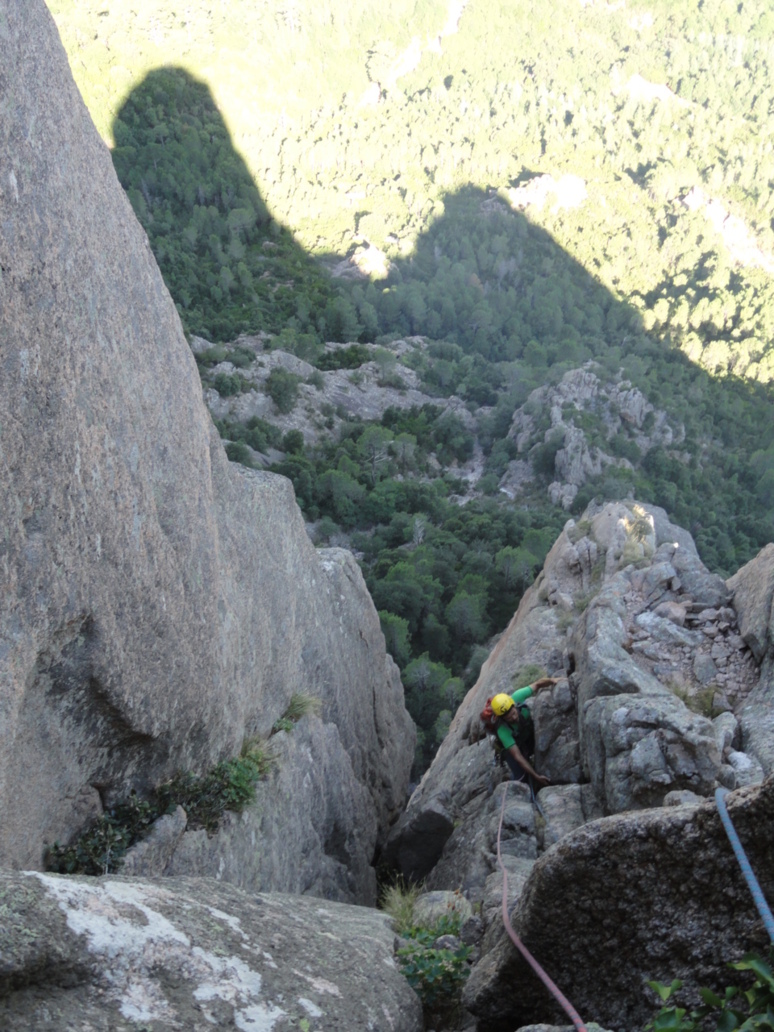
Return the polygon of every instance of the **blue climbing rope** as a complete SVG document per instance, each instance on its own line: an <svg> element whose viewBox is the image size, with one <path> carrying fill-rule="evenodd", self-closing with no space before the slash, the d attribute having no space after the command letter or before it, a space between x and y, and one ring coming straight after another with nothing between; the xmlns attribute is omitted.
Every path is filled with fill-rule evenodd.
<svg viewBox="0 0 774 1032"><path fill-rule="evenodd" d="M774 918L751 866L729 815L724 798L729 792L723 788L718 788L715 793L715 799L722 822L751 893L756 906L772 942L774 943Z"/></svg>

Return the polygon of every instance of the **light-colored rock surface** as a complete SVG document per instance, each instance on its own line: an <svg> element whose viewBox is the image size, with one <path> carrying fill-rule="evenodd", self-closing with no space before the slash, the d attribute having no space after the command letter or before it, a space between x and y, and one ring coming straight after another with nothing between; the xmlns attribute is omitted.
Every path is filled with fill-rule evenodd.
<svg viewBox="0 0 774 1032"><path fill-rule="evenodd" d="M420 337L394 341L386 345L363 344L361 349L374 355L386 351L393 353L395 364L390 376L403 383L402 387L383 383L382 373L376 360L367 361L355 370L347 369L321 371L293 355L279 350L271 350L271 342L264 336L241 336L230 346L222 346L227 353L232 346L253 351L257 356L255 362L237 371L250 387L240 394L223 397L212 387L205 389L204 398L213 416L245 422L255 415L267 420L285 432L292 429L301 430L307 443L330 438L345 419L380 420L387 408L407 409L428 404L453 413L470 429L475 429L476 421L460 398L431 396L421 390L420 378L415 370L402 361L415 350L425 351L426 340ZM280 414L264 388L270 373L278 367L301 378L298 399L290 413ZM221 372L233 375L237 368L227 359L210 369L208 375L214 376ZM204 351L213 345L196 337L192 343L195 350ZM318 387L305 382L313 373L319 381ZM348 346L330 343L326 347L330 352Z"/></svg>
<svg viewBox="0 0 774 1032"><path fill-rule="evenodd" d="M462 893L449 891L426 892L418 897L414 906L413 917L415 924L430 927L434 926L443 918L456 918L463 924L473 916L472 906Z"/></svg>
<svg viewBox="0 0 774 1032"><path fill-rule="evenodd" d="M743 749L754 756L767 775L774 771L774 544L769 544L749 563L728 581L728 588L733 594L733 605L739 616L739 633L761 664L759 682L740 715Z"/></svg>
<svg viewBox="0 0 774 1032"><path fill-rule="evenodd" d="M656 445L673 446L681 442L685 433L681 426L673 427L668 423L666 413L654 409L641 392L623 380L604 383L597 374L599 368L590 363L582 368L568 371L557 385L546 385L533 391L525 404L515 412L509 435L516 443L520 455L526 456L537 445L552 443L557 448L554 460L554 479L547 490L551 501L569 509L580 487L589 479L597 477L608 467L632 467L629 459L619 457L590 442L587 421L593 419L604 441L608 442L621 433L628 433L635 448L633 454L644 454ZM526 480L513 467L504 473L500 487L513 497ZM550 412L550 425L546 428L543 416Z"/></svg>
<svg viewBox="0 0 774 1032"><path fill-rule="evenodd" d="M165 873L186 829L188 819L185 811L181 806L177 806L174 812L163 816L156 820L147 836L129 849L121 865L122 876L151 877Z"/></svg>
<svg viewBox="0 0 774 1032"><path fill-rule="evenodd" d="M276 894L248 895L235 888L202 879L133 880L120 878L88 879L0 873L0 895L5 920L0 924L0 1013L4 1032L82 1032L130 1032L151 1027L157 1032L235 1028L245 1032L283 1032L300 1028L328 1028L343 1032L420 1032L423 1026L420 1001L399 973L393 957L394 934L385 915L373 910Z"/></svg>
<svg viewBox="0 0 774 1032"><path fill-rule="evenodd" d="M355 777L349 757L342 748L335 727L308 715L291 730L273 736L268 745L274 761L265 779L258 783L255 803L240 814L227 814L215 838L202 829L186 831L163 872L169 875L209 875L251 891L276 891L311 895L339 901L356 900L373 904L376 900L376 876L371 864L377 833L377 821L369 791Z"/></svg>
<svg viewBox="0 0 774 1032"><path fill-rule="evenodd" d="M577 782L581 780L579 737L576 717L577 705L577 695L567 679L562 679L551 692L541 692L534 700L532 709L536 728L536 739L535 758L540 771L554 782Z"/></svg>
<svg viewBox="0 0 774 1032"><path fill-rule="evenodd" d="M769 544L757 556L738 571L728 582L728 588L733 594L733 604L738 616L740 634L759 662L763 660L772 643L772 625L774 601L774 544Z"/></svg>
<svg viewBox="0 0 774 1032"><path fill-rule="evenodd" d="M38 868L47 843L66 840L106 803L134 788L143 791L181 769L200 770L239 751L245 736L266 735L295 692L317 695L341 770L349 762L354 781L368 790L381 834L402 805L413 748L413 728L404 708L397 669L386 656L378 620L355 561L346 553L317 554L310 545L288 481L230 465L202 401L196 366L147 243L73 83L56 31L42 0L13 0L5 7L0 65L5 114L0 125L0 265L0 339L4 341L0 387L0 503L4 517L0 638L0 864ZM376 843L375 825L347 829L370 858ZM323 793L322 766L299 754L305 773ZM276 833L296 815L290 799L275 814Z"/></svg>
<svg viewBox="0 0 774 1032"><path fill-rule="evenodd" d="M615 816L591 823L561 840L535 864L511 919L518 935L584 1017L592 1015L608 1028L639 1029L655 1010L653 998L643 987L647 979L669 983L676 977L686 983L681 1000L697 1004L696 988L707 985L719 990L729 982L727 963L751 950L766 951L768 940L712 800L697 806L683 806ZM503 940L475 966L464 992L465 1003L485 1028L516 1028L527 1022L561 1016L546 1005L546 992L507 939ZM774 817L774 785L770 780L763 786L738 791L727 799L729 811L768 899L774 895L774 837L770 834ZM502 985L519 985L519 994L502 993Z"/></svg>
<svg viewBox="0 0 774 1032"><path fill-rule="evenodd" d="M581 784L569 784L571 785L549 786L540 792L540 804L543 811L542 820L538 818L538 843L543 851L572 831L586 823L588 818L583 809L583 793Z"/></svg>
<svg viewBox="0 0 774 1032"><path fill-rule="evenodd" d="M711 722L706 718L692 712L676 697L653 698L627 694L593 699L585 709L583 717L583 749L584 767L592 785L610 813L662 804L666 792L686 789L708 797L714 789L721 760Z"/></svg>

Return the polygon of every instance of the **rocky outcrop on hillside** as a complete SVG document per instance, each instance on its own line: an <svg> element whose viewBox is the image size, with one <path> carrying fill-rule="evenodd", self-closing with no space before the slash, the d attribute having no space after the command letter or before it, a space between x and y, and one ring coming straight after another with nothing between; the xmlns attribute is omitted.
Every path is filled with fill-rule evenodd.
<svg viewBox="0 0 774 1032"><path fill-rule="evenodd" d="M552 478L548 491L551 501L569 510L582 484L588 480L599 476L608 468L630 468L654 446L675 447L684 439L684 429L669 423L666 413L656 410L630 382L619 378L611 382L603 382L591 364L568 372L557 385L544 385L533 391L525 404L515 412L509 434L522 458L513 460L500 482L500 489L515 498L532 477L536 458L540 473L549 471Z"/></svg>
<svg viewBox="0 0 774 1032"><path fill-rule="evenodd" d="M131 880L117 877L98 880L0 873L4 919L0 927L0 1009L5 1032L33 1032L87 1028L96 1032L127 1032L141 1028L200 1031L232 1027L248 1032L326 1027L341 1032L422 1032L421 1004L399 972L393 957L393 935L387 918L375 910L276 894L248 895L231 886L200 879Z"/></svg>
<svg viewBox="0 0 774 1032"><path fill-rule="evenodd" d="M565 991L569 984L592 1016L612 1028L631 1028L653 1005L640 991L641 979L682 977L690 987L725 976L722 960L741 955L757 941L756 921L711 804L702 805L718 786L739 790L741 820L769 822L765 834L750 833L759 871L769 869L771 789L757 790L770 768L774 735L769 728L774 630L771 546L727 583L704 568L689 534L670 523L662 509L634 502L591 506L579 521L569 521L456 715L448 735L388 840L387 855L407 875L437 889L461 888L470 901L481 902L484 921L482 952L466 991L466 1005L494 1032L551 1015L542 986L519 992L519 1003L502 993L501 985L528 982L504 937L499 912L502 878L495 858L502 790L507 793L501 845L517 916L525 941ZM538 693L531 702L536 730L535 766L552 780L533 806L526 786L499 787L505 776L480 729L479 713L487 697L534 680L541 671L559 678L555 686ZM717 884L734 884L734 921L714 917L709 902ZM723 951L710 942L714 930L723 927ZM642 921L643 931L627 940L628 931ZM695 931L698 944L693 954L688 946ZM610 985L598 972L612 970ZM611 909L610 929L601 915Z"/></svg>
<svg viewBox="0 0 774 1032"><path fill-rule="evenodd" d="M233 851L245 854L260 832L262 860L241 869L241 883L256 888L286 888L372 902L374 849L403 803L413 751L413 726L405 710L398 670L385 653L379 622L354 559L342 551L314 552L287 480L230 465L204 406L196 366L150 250L72 80L56 31L42 0L11 0L3 17L0 81L5 111L0 128L2 231L0 238L0 334L3 368L0 396L0 505L5 516L0 614L0 865L40 868L47 844L66 841L95 815L131 788L142 793L181 769L199 771L239 751L245 738L267 736L295 692L320 697L321 713L283 753L285 767L257 813L229 830L226 858L211 842L185 869L199 873L229 872Z"/></svg>
<svg viewBox="0 0 774 1032"><path fill-rule="evenodd" d="M205 387L204 395L207 406L214 417L244 423L257 416L270 422L284 432L299 429L307 444L331 437L345 419L380 420L387 408L403 410L428 404L455 414L468 429L475 429L477 423L461 399L453 395L448 398L431 396L423 392L418 374L405 360L413 351L425 351L426 341L420 337L397 340L383 346L364 344L357 346L365 353L374 356L355 369L321 370L292 354L273 348L268 336L245 336L239 338L231 345L221 345L218 350L224 353L224 359L208 371L208 379L215 380L219 374L238 375L243 379L243 389L239 394L222 396L214 387ZM265 389L268 378L274 369L281 369L298 378L298 399L289 413L280 412ZM212 344L195 336L191 343L194 353L203 354L212 350ZM257 357L249 365L238 367L229 358L241 359L240 353L252 353ZM389 371L380 366L376 356L392 356ZM325 350L332 352L351 346L329 343ZM264 466L267 462L259 453L252 453L253 462Z"/></svg>

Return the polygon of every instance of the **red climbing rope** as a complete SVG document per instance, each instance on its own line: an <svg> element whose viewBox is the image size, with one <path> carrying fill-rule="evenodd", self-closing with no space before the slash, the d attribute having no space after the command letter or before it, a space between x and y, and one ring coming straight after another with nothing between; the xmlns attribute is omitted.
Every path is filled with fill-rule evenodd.
<svg viewBox="0 0 774 1032"><path fill-rule="evenodd" d="M505 927L513 943L569 1017L578 1032L586 1032L586 1028L577 1012L551 979L523 944L515 933L510 922L508 910L508 892L507 873L501 857L501 834L504 816L506 794L508 783L503 788L501 812L497 840L497 857L503 876L502 914Z"/></svg>

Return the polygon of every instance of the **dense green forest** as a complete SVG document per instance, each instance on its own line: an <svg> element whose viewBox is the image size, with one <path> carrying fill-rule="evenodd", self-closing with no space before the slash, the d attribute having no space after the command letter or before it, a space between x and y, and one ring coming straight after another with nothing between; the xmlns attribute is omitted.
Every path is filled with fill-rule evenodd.
<svg viewBox="0 0 774 1032"><path fill-rule="evenodd" d="M208 84L224 127L270 211L310 255L343 255L366 242L382 248L390 259L411 257L417 241L446 211L446 199L468 185L500 190L505 196L537 174L581 177L584 189L572 200L560 192L529 208L529 216L618 299L627 299L642 315L645 330L657 330L712 372L731 370L767 383L771 377L772 269L774 265L774 154L768 130L773 100L771 12L763 0L739 6L720 0L668 4L654 0L615 8L554 2L450 5L461 13L456 29L447 4L432 0L392 4L386 13L375 2L349 6L337 0L185 5L118 0L108 3L50 0L79 84L105 138L147 171L161 160L181 104L167 89L142 88L146 74L172 62ZM189 197L189 209L208 207L219 186L196 161L188 173L205 198ZM240 289L239 257L225 251L217 259L227 271L221 290ZM196 296L178 299L191 330L202 324ZM244 209L239 190L231 200L220 191L219 209L225 223L232 207ZM256 330L267 314L259 298L252 319ZM686 201L697 187L714 207ZM433 305L422 330L438 333ZM244 322L241 316L223 329L232 338ZM389 305L377 329L391 333ZM562 322L577 329L577 318L563 308ZM720 225L718 205L731 215L732 225ZM723 245L721 231L735 231L732 246ZM497 314L490 335L503 331ZM139 87L139 100L123 106ZM146 179L149 197L159 193Z"/></svg>
<svg viewBox="0 0 774 1032"><path fill-rule="evenodd" d="M302 0L171 5L165 0L49 0L75 75L189 332L218 344L247 331L274 333L274 346L330 369L324 342L382 343L417 334L432 342L413 357L425 393L441 401L455 393L476 419L475 433L438 408L387 412L379 423L350 422L314 446L263 421L219 424L232 459L251 463L251 450L283 452L274 469L289 476L321 543L342 536L358 554L423 736L423 762L437 745L462 690L475 677L487 638L504 626L567 515L546 502L556 445L549 438L531 457L539 483L514 506L497 489L514 452L510 418L534 389L591 360L602 377L625 377L686 431L680 448L655 447L643 455L624 434L611 446L631 463L583 485L572 507L577 514L592 497L637 496L661 505L694 535L705 563L727 575L774 537L774 425L770 414L774 372L774 78L774 17L766 4L648 0L617 6L549 0L519 4L402 0L390 5ZM484 472L472 494L455 476L454 465L468 460L475 443L483 449ZM209 372L219 355L199 361L204 380L224 394L244 389L239 373ZM278 412L292 412L296 389L292 375L275 371L271 390ZM352 347L344 360L355 371L373 355Z"/></svg>

